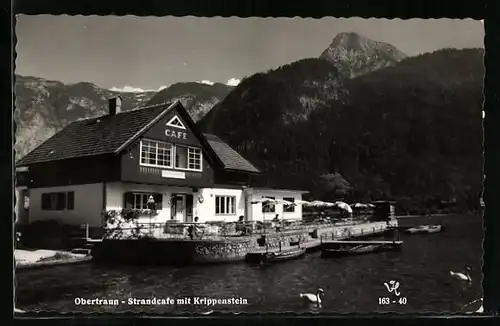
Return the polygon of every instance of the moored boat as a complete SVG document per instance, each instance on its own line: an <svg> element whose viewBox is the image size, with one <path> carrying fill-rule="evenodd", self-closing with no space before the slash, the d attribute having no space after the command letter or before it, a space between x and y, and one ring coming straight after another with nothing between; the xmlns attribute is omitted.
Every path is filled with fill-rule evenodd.
<svg viewBox="0 0 500 326"><path fill-rule="evenodd" d="M321 256L323 258L329 258L345 256L350 255L355 255L373 253L385 251L391 251L400 250L403 243L402 241L374 241L372 242L368 241L364 242L358 241L353 241L350 244L347 240L343 242L339 242L336 246L331 241L327 246L323 246Z"/></svg>
<svg viewBox="0 0 500 326"><path fill-rule="evenodd" d="M298 258L304 255L306 251L306 248L296 248L280 251L258 252L251 252L246 255L246 261L249 263L258 264L265 263L263 264L272 263L276 263L290 260Z"/></svg>
<svg viewBox="0 0 500 326"><path fill-rule="evenodd" d="M443 226L441 225L422 225L420 226L419 226L407 229L406 232L411 234L428 233L438 233L442 231L443 230Z"/></svg>

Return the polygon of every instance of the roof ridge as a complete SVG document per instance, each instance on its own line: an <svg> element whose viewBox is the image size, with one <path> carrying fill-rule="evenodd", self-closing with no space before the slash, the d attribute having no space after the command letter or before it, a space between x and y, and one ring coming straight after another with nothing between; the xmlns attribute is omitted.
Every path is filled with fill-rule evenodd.
<svg viewBox="0 0 500 326"><path fill-rule="evenodd" d="M144 109L150 109L155 107L159 107L165 105L170 105L175 102L172 102L165 101L157 104L153 104L142 107L134 107L130 109L116 114L126 114L132 112L133 112ZM104 114L106 115L102 115L94 117L90 117L82 119L78 119L71 122L66 126L68 126L73 123L85 121L89 120L98 119L109 116L109 114Z"/></svg>
<svg viewBox="0 0 500 326"><path fill-rule="evenodd" d="M137 107L127 111L125 112L129 112L135 110L142 109L146 109L160 106L169 104L169 106L178 100L173 100L175 101L165 101L157 104L153 104L147 105L143 107Z"/></svg>

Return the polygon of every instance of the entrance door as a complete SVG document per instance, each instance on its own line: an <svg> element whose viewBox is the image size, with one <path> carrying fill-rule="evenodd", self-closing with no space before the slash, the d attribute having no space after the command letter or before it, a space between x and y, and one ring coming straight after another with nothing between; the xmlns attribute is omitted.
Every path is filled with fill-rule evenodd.
<svg viewBox="0 0 500 326"><path fill-rule="evenodd" d="M185 195L181 195L179 194L177 195L176 196L176 213L175 211L176 220L185 222L185 218L186 214L185 209Z"/></svg>

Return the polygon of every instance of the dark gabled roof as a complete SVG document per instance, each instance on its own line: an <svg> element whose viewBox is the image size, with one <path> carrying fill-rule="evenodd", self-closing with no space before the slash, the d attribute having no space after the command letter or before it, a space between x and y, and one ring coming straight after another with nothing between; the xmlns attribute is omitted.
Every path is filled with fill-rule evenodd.
<svg viewBox="0 0 500 326"><path fill-rule="evenodd" d="M133 110L124 112L118 114L83 120L73 122L57 133L18 161L18 166L51 161L74 158L85 156L107 154L112 153L146 127L168 107L173 106L169 104L161 104L137 110Z"/></svg>
<svg viewBox="0 0 500 326"><path fill-rule="evenodd" d="M31 164L89 156L107 154L118 153L130 144L174 107L181 104L177 101L173 103L164 103L124 112L118 114L77 121L70 124L29 153L17 162L16 166L26 166ZM261 173L255 167L238 153L216 136L207 134L201 134L187 112L183 109L178 111L199 139L204 147L208 147L208 153L216 162L221 164L225 169L255 173Z"/></svg>
<svg viewBox="0 0 500 326"><path fill-rule="evenodd" d="M207 140L210 146L214 151L217 155L223 164L225 169L234 170L244 171L254 173L260 173L260 171L248 161L226 143L216 136L211 134L204 134L204 136Z"/></svg>

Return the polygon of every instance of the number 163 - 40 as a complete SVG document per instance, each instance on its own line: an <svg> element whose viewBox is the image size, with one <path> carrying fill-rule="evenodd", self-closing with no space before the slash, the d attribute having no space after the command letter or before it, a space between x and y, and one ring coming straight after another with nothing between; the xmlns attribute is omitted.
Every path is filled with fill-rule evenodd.
<svg viewBox="0 0 500 326"><path fill-rule="evenodd" d="M379 297L378 300L378 304L380 305L384 305L395 304L406 305L407 301L407 299L406 297L402 297L396 300L392 300L388 297Z"/></svg>

